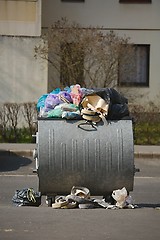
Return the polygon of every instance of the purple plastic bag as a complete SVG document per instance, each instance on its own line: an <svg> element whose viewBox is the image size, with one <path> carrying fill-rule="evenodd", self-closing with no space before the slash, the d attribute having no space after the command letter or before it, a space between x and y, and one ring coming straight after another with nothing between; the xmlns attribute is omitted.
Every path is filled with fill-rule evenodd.
<svg viewBox="0 0 160 240"><path fill-rule="evenodd" d="M71 98L70 94L64 91L62 91L57 94L50 93L47 97L45 101L45 111L48 111L55 108L55 106L56 106L62 103L66 102L70 103L72 102L72 98Z"/></svg>
<svg viewBox="0 0 160 240"><path fill-rule="evenodd" d="M59 99L57 94L54 94L50 93L47 97L45 101L45 111L50 111L48 110L54 109L54 107L60 103Z"/></svg>

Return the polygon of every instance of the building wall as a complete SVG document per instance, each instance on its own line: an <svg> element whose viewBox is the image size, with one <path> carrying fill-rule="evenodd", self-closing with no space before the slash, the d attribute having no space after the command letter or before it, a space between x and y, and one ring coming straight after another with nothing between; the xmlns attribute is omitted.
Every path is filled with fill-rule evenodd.
<svg viewBox="0 0 160 240"><path fill-rule="evenodd" d="M41 34L41 0L0 0L0 35L27 36L40 36Z"/></svg>
<svg viewBox="0 0 160 240"><path fill-rule="evenodd" d="M159 59L160 53L160 49L159 45L160 41L160 0L152 0L152 4L120 4L118 0L86 0L82 3L68 2L61 2L61 0L0 0L0 85L0 102L19 102L36 101L42 93L46 93L50 74L47 63L42 61L40 62L34 58L34 47L40 41L41 29L45 29L63 16L82 24L83 26L88 27L89 25L103 27L109 30L113 30L117 31L119 35L124 35L131 37L131 41L137 44L150 44L150 71L149 87L135 87L130 88L133 93L138 92L143 95L143 98L134 100L146 102L144 101L154 101L160 97L160 63Z"/></svg>
<svg viewBox="0 0 160 240"><path fill-rule="evenodd" d="M160 0L152 0L152 4L120 4L118 0L86 0L82 3L70 2L63 2L60 0L42 0L42 27L46 27L53 23L56 20L63 16L67 17L68 19L75 20L79 22L85 26L91 25L103 27L114 28L145 29L151 29L160 28L160 16L159 12L160 8Z"/></svg>
<svg viewBox="0 0 160 240"><path fill-rule="evenodd" d="M160 53L160 49L159 45L160 37L160 31L140 30L142 31L136 30L128 30L126 31L122 30L124 31L119 31L118 30L119 34L124 34L130 36L133 42L137 44L150 44L150 50L149 79L149 87L130 87L130 91L133 93L139 93L140 98L135 99L136 102L141 102L146 104L147 102L152 101L156 103L156 104L160 103Z"/></svg>
<svg viewBox="0 0 160 240"><path fill-rule="evenodd" d="M70 20L73 20L81 24L85 27L90 26L94 26L103 27L109 30L113 30L117 31L119 35L125 35L131 38L131 41L137 44L150 44L150 52L149 87L134 87L130 88L132 93L139 92L144 98L134 99L142 102L151 101L159 101L160 91L160 60L159 62L160 50L159 44L160 40L160 0L152 0L152 4L120 4L118 0L87 0L81 3L71 2L63 2L60 0L46 0L48 1L42 0L42 28L46 28L52 24L56 21L61 19L61 17L65 17Z"/></svg>
<svg viewBox="0 0 160 240"><path fill-rule="evenodd" d="M34 57L35 52L34 51L35 46L41 41L40 34L41 36L41 0L0 0L0 87L0 103L9 102L16 102L20 103L37 101L38 98L45 92L47 92L48 67L47 62L36 60Z"/></svg>
<svg viewBox="0 0 160 240"><path fill-rule="evenodd" d="M36 44L40 41L40 38L22 37L0 36L0 103L9 102L16 102L20 103L29 102L36 102L39 97L45 92L47 91L47 64L42 61L34 59L34 48Z"/></svg>

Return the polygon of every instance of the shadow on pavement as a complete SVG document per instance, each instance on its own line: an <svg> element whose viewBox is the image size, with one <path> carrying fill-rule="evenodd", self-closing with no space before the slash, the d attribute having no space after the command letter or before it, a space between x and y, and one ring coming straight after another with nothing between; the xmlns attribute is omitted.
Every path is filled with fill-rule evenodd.
<svg viewBox="0 0 160 240"><path fill-rule="evenodd" d="M160 208L160 203L155 204L143 203L139 203L141 204L137 204L138 208Z"/></svg>
<svg viewBox="0 0 160 240"><path fill-rule="evenodd" d="M21 156L14 153L9 153L11 152L3 150L1 151L0 149L0 172L14 171L15 170L20 169L18 168L26 166L32 163L31 159L24 157Z"/></svg>

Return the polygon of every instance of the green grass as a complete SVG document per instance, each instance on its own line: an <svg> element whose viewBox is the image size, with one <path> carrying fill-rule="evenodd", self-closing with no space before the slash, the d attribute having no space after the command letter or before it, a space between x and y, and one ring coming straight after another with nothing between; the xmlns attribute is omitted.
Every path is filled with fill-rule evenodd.
<svg viewBox="0 0 160 240"><path fill-rule="evenodd" d="M160 123L152 123L140 122L142 123L137 123L135 126L134 132L135 140L135 144L140 145L160 145Z"/></svg>
<svg viewBox="0 0 160 240"><path fill-rule="evenodd" d="M35 140L32 136L32 135L29 130L28 128L21 128L16 131L16 135L15 132L13 129L8 129L6 130L4 135L2 137L2 132L0 135L0 143L34 143L35 141Z"/></svg>
<svg viewBox="0 0 160 240"><path fill-rule="evenodd" d="M153 123L145 122L138 122L140 123L136 123L134 127L134 143L137 145L160 145L160 122ZM31 135L29 131L29 129L25 128L21 128L23 129L19 129L17 133L17 137L15 138L14 132L10 131L11 130L6 131L6 138L4 139L0 133L0 142L16 143L31 143L35 142L35 140Z"/></svg>

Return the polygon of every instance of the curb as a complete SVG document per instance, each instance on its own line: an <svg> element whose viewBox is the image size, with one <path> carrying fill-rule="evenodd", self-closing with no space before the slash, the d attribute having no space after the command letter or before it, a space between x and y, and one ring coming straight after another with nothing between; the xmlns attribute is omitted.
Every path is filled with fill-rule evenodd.
<svg viewBox="0 0 160 240"><path fill-rule="evenodd" d="M150 145L146 146L148 145L134 145L134 154L135 158L152 158L150 159L155 158L160 158L160 146Z"/></svg>
<svg viewBox="0 0 160 240"><path fill-rule="evenodd" d="M135 158L152 158L150 159L157 158L155 159L160 158L160 153L156 152L158 153L154 152L156 153L153 152L147 153L142 152L144 153L140 152L135 152L134 155Z"/></svg>

